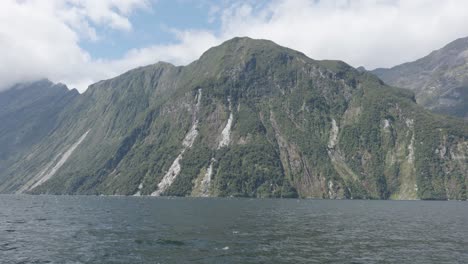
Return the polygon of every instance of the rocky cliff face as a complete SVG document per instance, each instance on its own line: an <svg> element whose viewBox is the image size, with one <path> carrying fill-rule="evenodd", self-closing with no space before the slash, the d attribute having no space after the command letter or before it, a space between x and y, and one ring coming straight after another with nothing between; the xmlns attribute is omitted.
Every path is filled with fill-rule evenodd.
<svg viewBox="0 0 468 264"><path fill-rule="evenodd" d="M427 56L416 61L407 63L388 69L377 69L372 72L378 76L384 81L389 84L398 87L408 88L415 92L418 103L435 112L456 116L468 119L468 38L461 38L450 43L441 49L435 51Z"/></svg>
<svg viewBox="0 0 468 264"><path fill-rule="evenodd" d="M298 52L277 45L269 41L236 38L206 52L199 60L185 67L177 67L164 63L138 68L113 79L94 84L82 95L60 113L60 125L47 137L27 152L3 173L0 191L29 193L206 196L285 197L412 199L466 199L468 140L468 125L460 120L439 117L424 110L415 103L414 94L406 90L388 87L370 73L358 71L340 61L315 61Z"/></svg>

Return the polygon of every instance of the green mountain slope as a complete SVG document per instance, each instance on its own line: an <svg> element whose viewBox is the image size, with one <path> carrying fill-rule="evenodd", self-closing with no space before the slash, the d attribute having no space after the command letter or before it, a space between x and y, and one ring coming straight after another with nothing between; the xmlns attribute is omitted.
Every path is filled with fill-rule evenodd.
<svg viewBox="0 0 468 264"><path fill-rule="evenodd" d="M391 85L410 89L415 92L418 103L435 112L456 116L468 119L468 38L462 38L456 40L424 57L416 61L402 64L389 69L380 68L371 71L384 81Z"/></svg>
<svg viewBox="0 0 468 264"><path fill-rule="evenodd" d="M63 120L56 130L2 174L5 180L0 184L0 192L16 192L64 194L108 194L141 195L284 197L412 199L466 199L468 142L468 125L462 121L429 113L415 103L414 94L406 90L388 87L372 74L360 72L340 61L315 61L298 52L277 45L270 41L235 38L209 50L198 60L185 67L177 67L164 63L138 68L113 79L94 84L61 113Z"/></svg>
<svg viewBox="0 0 468 264"><path fill-rule="evenodd" d="M59 84L54 84L47 80L41 80L36 82L20 84L14 86L6 91L0 93L0 173L8 167L18 156L23 151L28 150L35 144L39 142L54 130L58 125L59 113L72 102L79 95L76 90L69 91L66 86Z"/></svg>

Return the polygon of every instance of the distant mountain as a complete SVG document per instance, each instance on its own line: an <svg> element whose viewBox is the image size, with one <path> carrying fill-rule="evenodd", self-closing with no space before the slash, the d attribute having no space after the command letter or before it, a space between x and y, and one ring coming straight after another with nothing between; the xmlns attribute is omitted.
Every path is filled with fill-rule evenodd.
<svg viewBox="0 0 468 264"><path fill-rule="evenodd" d="M416 61L402 64L389 69L380 68L371 71L385 82L390 85L410 89L415 92L418 103L431 110L437 113L452 115L468 119L468 38L461 38L450 43L441 49L434 51L428 55Z"/></svg>
<svg viewBox="0 0 468 264"><path fill-rule="evenodd" d="M161 63L135 69L115 78L94 84L70 103L60 112L57 124L51 132L20 157L0 175L0 191L6 193L89 194L275 197L286 197L400 199L466 199L468 143L468 126L464 121L432 114L416 104L413 93L404 89L388 87L375 76L365 71L359 71L340 61L315 61L296 51L279 46L271 41L235 38L205 52L200 59L183 68Z"/></svg>
<svg viewBox="0 0 468 264"><path fill-rule="evenodd" d="M34 145L50 134L58 125L59 116L63 109L73 102L73 100L77 98L78 94L77 90L69 91L65 85L59 84L55 84L47 80L42 80L34 82L18 84L5 91L0 92L0 172L5 169L12 160L23 150L28 150Z"/></svg>

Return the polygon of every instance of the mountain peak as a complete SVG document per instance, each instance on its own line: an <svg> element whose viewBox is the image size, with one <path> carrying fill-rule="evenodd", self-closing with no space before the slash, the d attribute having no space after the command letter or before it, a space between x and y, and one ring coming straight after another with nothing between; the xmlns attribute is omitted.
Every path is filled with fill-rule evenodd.
<svg viewBox="0 0 468 264"><path fill-rule="evenodd" d="M255 47L264 46L279 46L279 45L270 40L262 39L256 39L244 36L245 37L235 37L224 42L219 46L243 47L250 47L257 46Z"/></svg>
<svg viewBox="0 0 468 264"><path fill-rule="evenodd" d="M451 42L444 46L441 50L453 50L464 51L468 49L468 37L463 37L465 38L459 38Z"/></svg>
<svg viewBox="0 0 468 264"><path fill-rule="evenodd" d="M307 56L303 53L280 45L270 40L262 39L255 39L248 37L236 37L222 43L218 46L213 47L208 50L196 61L197 67L210 67L216 65L230 69L233 67L238 67L247 63L255 61L262 65L283 65L288 62L295 60L300 63L311 63L336 73L355 69L343 61L335 60L315 60Z"/></svg>
<svg viewBox="0 0 468 264"><path fill-rule="evenodd" d="M439 49L432 52L426 56L415 61L395 66L389 69L376 69L372 72L389 84L399 87L411 89L415 92L418 103L435 112L453 115L467 119L468 117L468 108L465 101L468 96L468 87L467 83L468 73L468 37L464 37L451 42Z"/></svg>
<svg viewBox="0 0 468 264"><path fill-rule="evenodd" d="M235 59L242 59L247 56L255 54L256 55L263 53L263 54L286 53L293 55L297 55L301 56L306 57L303 53L281 46L272 41L263 39L255 39L248 37L236 37L226 41L219 45L211 48L206 51L200 58L200 60L209 60L211 59L232 57Z"/></svg>

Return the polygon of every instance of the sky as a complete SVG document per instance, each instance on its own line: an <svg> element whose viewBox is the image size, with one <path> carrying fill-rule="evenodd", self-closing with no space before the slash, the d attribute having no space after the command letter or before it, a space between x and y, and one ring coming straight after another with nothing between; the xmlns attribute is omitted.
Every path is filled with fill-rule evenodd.
<svg viewBox="0 0 468 264"><path fill-rule="evenodd" d="M0 0L0 90L6 89L15 83L32 81L43 78L63 83L82 92L91 84L100 80L112 78L133 68L164 61L179 65L185 65L195 60L206 50L236 36L267 39L302 52L314 59L335 59L342 60L355 67L364 66L368 69L380 67L389 67L420 58L458 38L468 36L468 1L463 0L256 0L51 0Z"/></svg>

